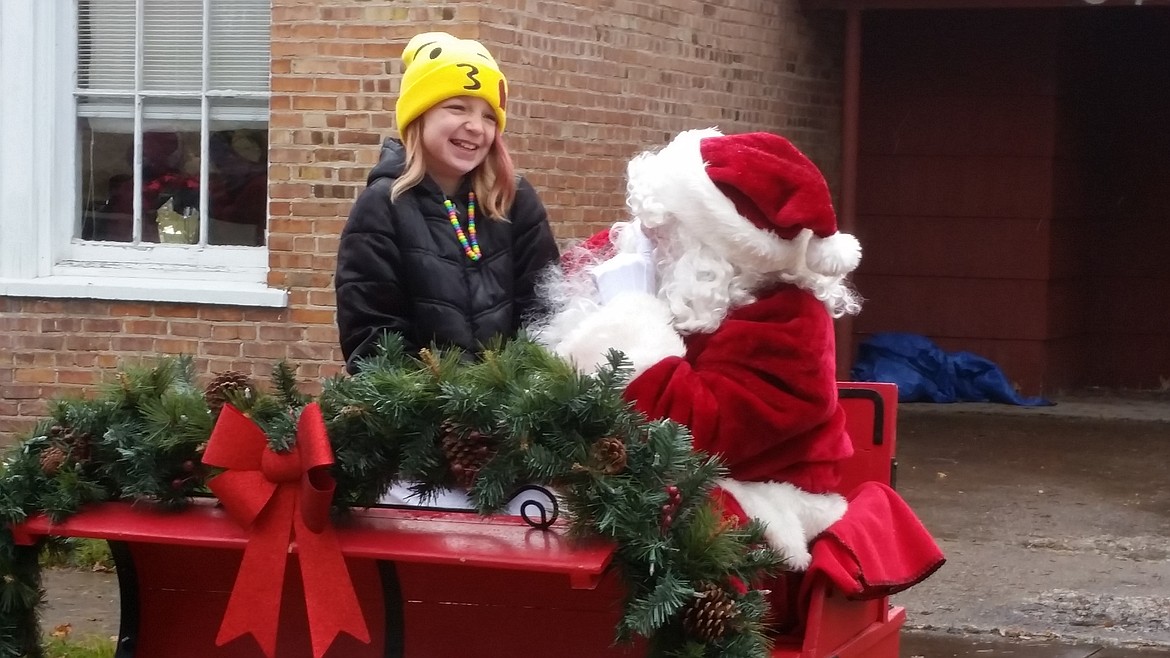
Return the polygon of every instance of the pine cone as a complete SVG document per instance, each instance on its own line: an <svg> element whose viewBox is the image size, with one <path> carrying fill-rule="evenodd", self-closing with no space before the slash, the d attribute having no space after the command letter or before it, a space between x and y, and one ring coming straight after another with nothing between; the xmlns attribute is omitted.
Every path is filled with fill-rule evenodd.
<svg viewBox="0 0 1170 658"><path fill-rule="evenodd" d="M40 453L40 465L42 470L45 475L51 477L55 475L66 461L68 456L64 450L55 446L50 446Z"/></svg>
<svg viewBox="0 0 1170 658"><path fill-rule="evenodd" d="M618 474L625 470L627 465L627 454L625 446L621 439L614 437L605 437L596 441L591 448L591 456L596 468L608 475Z"/></svg>
<svg viewBox="0 0 1170 658"><path fill-rule="evenodd" d="M731 628L737 615L735 603L728 593L716 583L704 582L699 585L693 598L682 611L684 631L690 636L705 643L721 639Z"/></svg>
<svg viewBox="0 0 1170 658"><path fill-rule="evenodd" d="M494 456L496 451L490 437L474 430L469 431L464 435L457 431L451 423L444 423L442 429L444 433L441 443L442 449L447 459L451 473L459 486L466 488L471 487L480 469Z"/></svg>
<svg viewBox="0 0 1170 658"><path fill-rule="evenodd" d="M47 435L51 445L64 452L69 457L79 462L86 462L89 458L92 438L89 434L67 426L56 424L50 428Z"/></svg>
<svg viewBox="0 0 1170 658"><path fill-rule="evenodd" d="M229 400L229 393L237 391L254 392L255 385L249 376L239 371L230 370L217 374L204 390L204 398L209 408L213 414L218 414L222 408Z"/></svg>
<svg viewBox="0 0 1170 658"><path fill-rule="evenodd" d="M70 457L76 461L81 462L88 462L90 455L92 438L90 434L72 429L67 434L66 445L68 445Z"/></svg>

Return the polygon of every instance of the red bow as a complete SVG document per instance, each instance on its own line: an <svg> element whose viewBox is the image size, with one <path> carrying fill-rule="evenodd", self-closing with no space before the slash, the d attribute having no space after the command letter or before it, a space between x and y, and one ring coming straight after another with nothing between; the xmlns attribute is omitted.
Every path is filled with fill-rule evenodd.
<svg viewBox="0 0 1170 658"><path fill-rule="evenodd" d="M334 462L320 407L314 402L303 409L298 422L295 447L281 454L270 449L263 429L231 405L224 405L203 457L204 464L229 469L207 482L230 516L250 534L240 567L216 641L217 647L250 632L268 658L274 657L285 567L294 537L298 551L314 656L320 658L342 630L367 643L370 637L328 514L335 484L328 467Z"/></svg>

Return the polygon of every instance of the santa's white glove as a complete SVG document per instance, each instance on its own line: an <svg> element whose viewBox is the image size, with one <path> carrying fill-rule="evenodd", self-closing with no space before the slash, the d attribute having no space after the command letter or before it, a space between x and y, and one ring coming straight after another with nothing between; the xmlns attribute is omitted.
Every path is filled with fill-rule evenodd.
<svg viewBox="0 0 1170 658"><path fill-rule="evenodd" d="M609 349L621 350L632 364L635 376L666 357L684 355L685 347L681 337L673 327L673 317L666 303L655 296L644 292L624 292L618 294L603 306L582 319L555 347L555 353L573 362L581 372L592 372L605 362Z"/></svg>
<svg viewBox="0 0 1170 658"><path fill-rule="evenodd" d="M623 242L628 242L629 247L611 258L593 267L590 272L596 283L601 304L606 305L619 295L626 292L655 294L657 290L656 285L654 249L652 243L641 230L639 222L635 221L623 227Z"/></svg>

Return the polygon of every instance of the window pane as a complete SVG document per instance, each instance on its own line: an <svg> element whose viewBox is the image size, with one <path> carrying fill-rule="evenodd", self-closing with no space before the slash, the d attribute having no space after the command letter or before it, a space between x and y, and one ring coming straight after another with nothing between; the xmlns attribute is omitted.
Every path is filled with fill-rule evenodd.
<svg viewBox="0 0 1170 658"><path fill-rule="evenodd" d="M209 89L264 92L269 90L270 57L269 53L270 31L270 0L209 0L211 4L210 69Z"/></svg>
<svg viewBox="0 0 1170 658"><path fill-rule="evenodd" d="M81 239L126 242L160 243L199 244L201 220L206 224L209 245L264 246L267 211L267 138L269 74L270 0L78 0L78 82L77 95L79 172L83 201L74 236ZM135 101L142 103L138 155L141 171L135 172ZM205 162L208 185L205 208L200 208L200 164ZM207 92L209 125L203 127L200 94ZM201 126L209 138L209 151L201 153Z"/></svg>
<svg viewBox="0 0 1170 658"><path fill-rule="evenodd" d="M142 147L142 241L192 244L198 242L198 160L188 155L192 143L198 153L198 133L180 131L158 126L144 131ZM128 242L133 241L134 215L133 133L108 120L81 118L79 122L82 163L83 212L78 238L90 240ZM193 174L184 167L195 167Z"/></svg>
<svg viewBox="0 0 1170 658"><path fill-rule="evenodd" d="M267 214L267 130L262 127L241 127L221 122L212 122L210 140L210 207L209 244L219 245L263 246Z"/></svg>
<svg viewBox="0 0 1170 658"><path fill-rule="evenodd" d="M199 92L202 87L202 35L203 31L202 2L198 0L150 0L144 5L143 54L143 89L150 91L184 91Z"/></svg>
<svg viewBox="0 0 1170 658"><path fill-rule="evenodd" d="M142 176L143 220L142 241L178 244L197 244L199 240L199 172L200 162L199 105L196 100L150 99L143 105Z"/></svg>
<svg viewBox="0 0 1170 658"><path fill-rule="evenodd" d="M269 102L267 98L212 98L210 108L210 115L212 120L223 124L245 124L249 127L266 127L269 114Z"/></svg>
<svg viewBox="0 0 1170 658"><path fill-rule="evenodd" d="M78 88L85 89L122 90L130 91L134 90L135 34L135 0L80 0L78 11L79 44L78 57Z"/></svg>
<svg viewBox="0 0 1170 658"><path fill-rule="evenodd" d="M73 234L82 239L127 242L132 240L134 219L133 210L133 104L130 100L94 99L81 98L81 103L89 116L81 116L78 120L78 148L81 183L81 219Z"/></svg>

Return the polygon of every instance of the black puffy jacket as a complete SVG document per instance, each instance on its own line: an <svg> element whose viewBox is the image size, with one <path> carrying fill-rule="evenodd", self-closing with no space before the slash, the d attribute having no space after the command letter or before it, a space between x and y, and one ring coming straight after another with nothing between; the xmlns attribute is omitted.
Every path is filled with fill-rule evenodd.
<svg viewBox="0 0 1170 658"><path fill-rule="evenodd" d="M404 169L405 155L401 142L389 138L382 147L380 161L369 174L367 186L353 206L340 240L335 281L340 342L349 373L356 371L355 361L373 353L382 334L389 331L401 333L411 354L433 342L441 347L457 347L473 354L495 336L513 337L528 314L536 312L537 302L534 286L540 272L559 257L544 208L531 184L521 177L507 222L477 216L477 232L482 258L472 262L464 252L449 221L440 188L429 176L390 204L391 186ZM467 186L452 198L466 232Z"/></svg>

